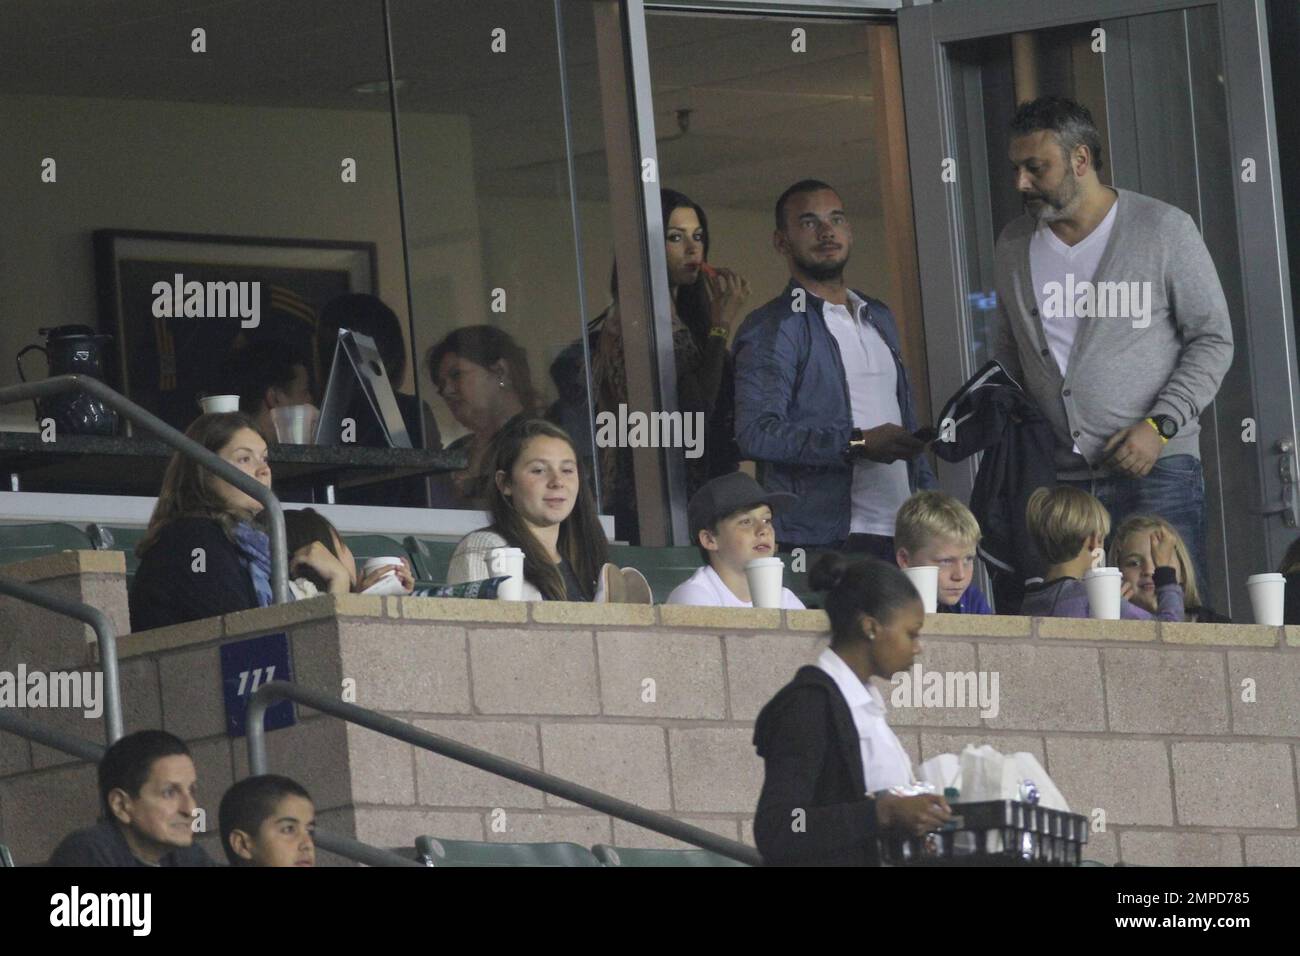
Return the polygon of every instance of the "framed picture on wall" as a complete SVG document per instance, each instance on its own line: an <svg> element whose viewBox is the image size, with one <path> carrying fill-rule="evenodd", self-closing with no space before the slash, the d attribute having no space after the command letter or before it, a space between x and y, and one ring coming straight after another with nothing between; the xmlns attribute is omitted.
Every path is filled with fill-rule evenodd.
<svg viewBox="0 0 1300 956"><path fill-rule="evenodd" d="M237 349L268 339L279 342L304 359L318 391L322 388L317 322L321 307L340 294L377 291L377 248L369 242L297 240L100 229L93 233L100 331L113 336L112 387L182 431L200 412L197 400L203 394L222 394L233 390L221 373L227 357Z"/></svg>

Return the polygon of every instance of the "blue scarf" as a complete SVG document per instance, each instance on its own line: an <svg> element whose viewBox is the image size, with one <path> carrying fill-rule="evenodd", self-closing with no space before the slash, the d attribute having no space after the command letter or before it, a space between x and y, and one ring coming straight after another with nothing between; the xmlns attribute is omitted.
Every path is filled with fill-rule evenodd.
<svg viewBox="0 0 1300 956"><path fill-rule="evenodd" d="M271 567L268 535L246 523L240 521L234 528L235 538L241 549L241 560L250 575L260 607L272 605Z"/></svg>

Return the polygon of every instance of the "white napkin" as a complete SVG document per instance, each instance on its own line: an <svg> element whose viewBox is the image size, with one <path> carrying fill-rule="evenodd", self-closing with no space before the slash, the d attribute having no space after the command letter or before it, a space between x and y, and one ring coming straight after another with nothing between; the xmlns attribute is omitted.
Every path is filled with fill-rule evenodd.
<svg viewBox="0 0 1300 956"><path fill-rule="evenodd" d="M933 785L937 793L942 794L947 787L961 788L961 764L957 755L950 754L941 754L931 758L920 765L917 771L917 780Z"/></svg>
<svg viewBox="0 0 1300 956"><path fill-rule="evenodd" d="M1005 756L989 745L980 746L968 745L962 752L955 778L951 773L951 762L959 759L952 754L938 755L921 766L921 779L941 787L953 786L959 789L962 801L1020 800L1020 783L1027 779L1032 781L1039 791L1039 805L1068 813L1069 808L1062 794L1034 756L1026 751Z"/></svg>
<svg viewBox="0 0 1300 956"><path fill-rule="evenodd" d="M1002 774L1003 756L990 745L979 746L967 745L960 756L961 778L961 798L966 801L985 801L1002 799Z"/></svg>

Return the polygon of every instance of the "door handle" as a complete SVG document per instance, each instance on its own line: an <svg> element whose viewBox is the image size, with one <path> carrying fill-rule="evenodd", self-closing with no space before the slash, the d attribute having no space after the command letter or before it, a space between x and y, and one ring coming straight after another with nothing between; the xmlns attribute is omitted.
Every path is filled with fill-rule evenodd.
<svg viewBox="0 0 1300 956"><path fill-rule="evenodd" d="M1259 509L1251 509L1251 514L1266 517L1281 515L1285 526L1291 528L1297 527L1297 517L1295 503L1296 470L1294 461L1295 445L1291 438L1281 438L1273 446L1279 456L1278 465L1278 474L1281 486L1281 504Z"/></svg>

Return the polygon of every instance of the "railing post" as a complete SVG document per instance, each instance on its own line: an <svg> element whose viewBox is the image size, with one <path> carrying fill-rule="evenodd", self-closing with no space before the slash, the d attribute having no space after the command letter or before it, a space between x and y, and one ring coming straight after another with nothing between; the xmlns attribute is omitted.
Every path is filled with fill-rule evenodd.
<svg viewBox="0 0 1300 956"><path fill-rule="evenodd" d="M104 711L106 736L110 746L124 735L115 629L111 619L99 609L0 575L0 592L26 602L78 620L90 626L96 632L100 661L100 668L104 676Z"/></svg>
<svg viewBox="0 0 1300 956"><path fill-rule="evenodd" d="M214 453L195 442L159 418L123 396L97 379L81 375L62 375L35 382L0 388L0 405L44 397L78 389L86 391L182 454L195 460L263 505L268 526L272 570L271 581L274 603L289 602L287 551L282 506L271 490Z"/></svg>
<svg viewBox="0 0 1300 956"><path fill-rule="evenodd" d="M264 715L270 703L268 698L255 692L249 701L245 725L249 758L250 775L262 775L268 773L265 740Z"/></svg>
<svg viewBox="0 0 1300 956"><path fill-rule="evenodd" d="M96 744L40 724L28 718L0 709L0 731L6 731L77 757L88 762L96 764L101 760L106 748L102 745Z"/></svg>

